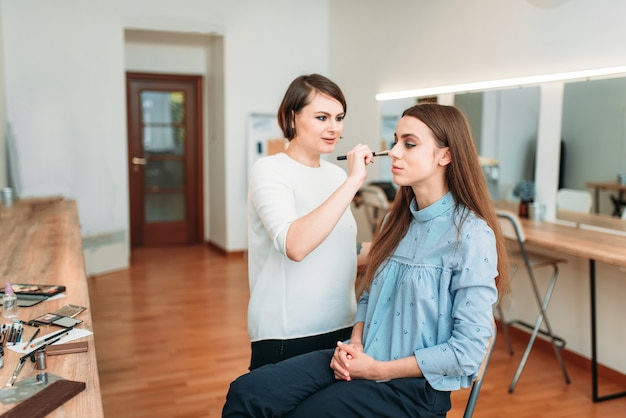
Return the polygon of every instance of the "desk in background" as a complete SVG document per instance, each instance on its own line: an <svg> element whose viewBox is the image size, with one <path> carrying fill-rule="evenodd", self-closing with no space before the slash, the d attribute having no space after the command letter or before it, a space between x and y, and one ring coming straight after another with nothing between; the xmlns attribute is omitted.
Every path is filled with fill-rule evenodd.
<svg viewBox="0 0 626 418"><path fill-rule="evenodd" d="M594 189L594 202L595 212L599 214L599 195L601 190L608 191L615 191L617 195L614 202L613 200L614 207L612 215L619 217L621 214L620 207L626 204L626 184L622 184L615 182L587 182L586 187Z"/></svg>
<svg viewBox="0 0 626 418"><path fill-rule="evenodd" d="M55 310L66 304L80 305L89 308L76 317L84 321L75 328L93 330L90 309L88 288L83 257L81 237L76 202L56 198L52 199L40 199L18 200L10 208L0 204L0 277L2 286L6 282L66 285L66 297L54 300L48 300L27 308L19 308L18 315L20 319L27 320ZM81 417L98 418L103 417L103 411L94 341L94 335L76 340L88 342L88 351L47 357L45 370L35 370L33 363L27 361L17 380L34 376L42 372L48 372L69 380L85 382L87 388L53 411L48 417ZM13 372L21 355L5 348L4 366L0 371L0 386L4 386ZM57 327L42 327L41 335L61 329ZM0 404L0 415L16 405ZM5 323L9 320L0 317Z"/></svg>

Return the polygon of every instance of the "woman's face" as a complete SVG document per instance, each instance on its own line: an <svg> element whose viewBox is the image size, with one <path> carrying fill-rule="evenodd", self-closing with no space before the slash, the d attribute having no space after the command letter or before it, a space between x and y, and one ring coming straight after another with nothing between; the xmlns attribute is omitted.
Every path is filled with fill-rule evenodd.
<svg viewBox="0 0 626 418"><path fill-rule="evenodd" d="M314 92L314 96L310 103L304 107L295 115L295 122L296 134L292 141L296 141L299 145L316 154L323 154L332 152L340 138L343 130L344 111L340 102L328 96Z"/></svg>
<svg viewBox="0 0 626 418"><path fill-rule="evenodd" d="M409 186L413 188L432 185L439 188L445 180L445 167L450 161L449 147L439 148L436 144L434 135L429 127L420 120L411 116L405 116L400 119L394 136L395 140L394 145L389 153L392 160L392 173L394 183L400 186Z"/></svg>

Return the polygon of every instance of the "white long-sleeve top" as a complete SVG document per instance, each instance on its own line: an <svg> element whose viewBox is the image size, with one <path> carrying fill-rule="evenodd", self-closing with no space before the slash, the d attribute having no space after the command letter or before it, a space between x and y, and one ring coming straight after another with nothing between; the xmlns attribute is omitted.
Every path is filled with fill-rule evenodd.
<svg viewBox="0 0 626 418"><path fill-rule="evenodd" d="M283 153L261 158L255 163L250 174L248 196L248 265L250 292L248 315L248 328L251 341L300 338L335 331L352 325L356 309L354 286L356 274L356 243L357 225L349 206L336 226L325 240L300 262L291 261L286 254L286 236L291 223L321 205L345 180L348 175L339 167L324 160L320 160L320 167L313 168L300 164Z"/></svg>

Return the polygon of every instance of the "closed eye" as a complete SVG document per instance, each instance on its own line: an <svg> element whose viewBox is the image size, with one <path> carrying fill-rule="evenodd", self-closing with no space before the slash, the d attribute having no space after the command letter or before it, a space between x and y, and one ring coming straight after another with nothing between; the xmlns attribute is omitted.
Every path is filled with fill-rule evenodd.
<svg viewBox="0 0 626 418"><path fill-rule="evenodd" d="M411 149L411 148L416 146L417 145L411 142L403 141L403 144L406 149ZM393 143L392 147L396 146L398 143L398 141L396 139Z"/></svg>

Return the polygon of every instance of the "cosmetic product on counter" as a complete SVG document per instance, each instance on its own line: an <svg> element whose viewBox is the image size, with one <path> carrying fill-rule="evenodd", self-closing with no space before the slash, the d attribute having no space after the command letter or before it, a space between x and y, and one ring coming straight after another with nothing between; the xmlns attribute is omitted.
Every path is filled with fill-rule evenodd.
<svg viewBox="0 0 626 418"><path fill-rule="evenodd" d="M12 286L10 282L6 282L5 289L3 296L3 318L17 318L17 312L18 306L17 301L17 297L14 292Z"/></svg>

